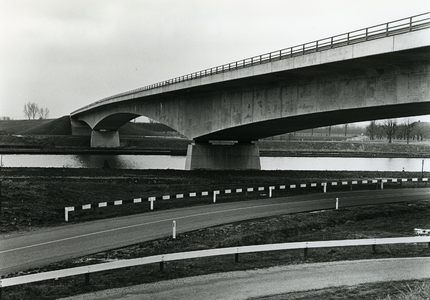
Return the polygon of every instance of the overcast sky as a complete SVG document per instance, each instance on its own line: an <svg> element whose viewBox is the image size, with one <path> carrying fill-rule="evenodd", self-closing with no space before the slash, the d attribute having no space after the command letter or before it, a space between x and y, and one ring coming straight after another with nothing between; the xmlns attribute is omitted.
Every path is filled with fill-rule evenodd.
<svg viewBox="0 0 430 300"><path fill-rule="evenodd" d="M24 119L23 108L25 103L34 102L50 110L50 119L70 114L74 110L111 95L226 63L370 26L430 11L430 0L216 0L0 0L0 115L18 119Z"/></svg>

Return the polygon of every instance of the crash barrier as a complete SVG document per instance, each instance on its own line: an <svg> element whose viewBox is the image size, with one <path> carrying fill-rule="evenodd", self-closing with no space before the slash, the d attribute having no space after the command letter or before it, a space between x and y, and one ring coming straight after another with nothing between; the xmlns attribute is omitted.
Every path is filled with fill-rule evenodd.
<svg viewBox="0 0 430 300"><path fill-rule="evenodd" d="M203 250L159 255L111 262L91 265L53 271L27 275L16 277L0 279L0 300L2 288L52 279L56 279L79 275L85 275L85 284L89 285L90 281L89 275L93 273L143 265L158 263L160 264L160 271L164 271L164 262L198 258L219 256L224 255L235 255L235 262L239 263L239 254L284 250L303 249L305 259L309 254L307 249L318 248L336 247L359 246L372 246L372 250L375 254L377 245L397 244L428 243L428 249L430 252L430 236L418 236L414 237L387 238L367 239L360 239L340 240L299 242L257 245Z"/></svg>
<svg viewBox="0 0 430 300"><path fill-rule="evenodd" d="M313 188L322 187L324 193L326 193L328 187L349 186L352 191L354 185L373 185L377 188L384 189L384 183L397 183L401 185L405 182L428 183L428 178L397 178L392 179L381 179L363 180L341 181L337 181L313 183L290 184L272 185L262 186L258 187L238 188L221 189L212 191L192 192L172 195L156 196L139 198L124 200L119 200L104 202L65 207L64 210L66 223L69 219L69 212L114 206L126 204L134 204L148 201L150 206L150 210L154 210L154 201L164 200L190 198L203 197L212 196L213 202L216 203L217 195L238 193L267 192L269 197L272 197L274 190Z"/></svg>

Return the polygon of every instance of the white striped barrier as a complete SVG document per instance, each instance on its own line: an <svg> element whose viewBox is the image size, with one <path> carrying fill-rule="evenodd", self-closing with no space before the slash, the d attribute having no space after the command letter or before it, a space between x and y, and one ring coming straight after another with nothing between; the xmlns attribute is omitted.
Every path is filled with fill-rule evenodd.
<svg viewBox="0 0 430 300"><path fill-rule="evenodd" d="M269 193L269 198L273 197L273 193L277 188L280 190L285 190L289 187L291 190L299 188L301 189L310 187L313 188L319 186L323 186L323 192L326 193L328 185L329 186L333 187L350 185L351 191L354 184L355 185L360 185L375 184L378 186L380 183L380 188L384 190L384 183L399 183L402 187L402 183L409 181L415 183L421 182L427 185L428 181L428 178L412 178L408 179L404 178L399 179L395 178L391 179L378 179L366 180L340 181L313 183L307 183L272 186L274 185L263 187L265 186L242 188L234 188L222 190L217 190L212 192L213 196L213 203L216 203L216 197L222 193L226 194L241 193L245 190L247 192L263 191L267 189ZM117 200L109 202L103 202L92 204L88 204L76 206L65 207L65 221L69 221L69 212L83 210L87 210L93 208L101 208L111 206L117 206L132 203L142 203L142 197L130 200ZM185 194L167 195L147 198L150 203L150 211L154 210L154 202L159 200L182 199L186 197L191 198L195 198L199 196L204 197L209 196L210 192L208 191L204 191L202 192L192 192Z"/></svg>

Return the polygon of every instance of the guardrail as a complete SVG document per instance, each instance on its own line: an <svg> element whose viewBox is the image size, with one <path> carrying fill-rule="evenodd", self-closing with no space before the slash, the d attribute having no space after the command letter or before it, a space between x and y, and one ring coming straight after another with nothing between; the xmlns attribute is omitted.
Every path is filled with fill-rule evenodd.
<svg viewBox="0 0 430 300"><path fill-rule="evenodd" d="M384 189L384 183L394 183L402 185L402 183L407 182L417 183L421 182L427 184L429 180L428 178L393 178L391 179L377 179L361 180L343 181L321 182L273 185L253 187L243 188L234 188L222 189L211 191L193 192L170 195L144 197L132 199L110 201L73 206L64 207L65 221L68 222L69 218L69 212L112 206L117 206L127 204L139 204L143 202L149 202L150 210L154 210L154 202L164 200L189 198L204 197L210 197L215 204L218 195L225 194L233 194L259 192L267 192L270 199L271 198L275 190L284 190L288 189L292 190L297 189L322 187L322 191L326 193L328 187L349 186L352 191L354 185L367 185L372 184L381 189Z"/></svg>
<svg viewBox="0 0 430 300"><path fill-rule="evenodd" d="M1 298L1 289L6 287L47 280L67 277L79 275L85 275L85 284L89 284L89 274L97 272L113 270L117 269L144 265L158 263L160 264L160 270L164 270L164 262L189 259L227 255L235 255L235 262L239 262L239 254L284 250L303 249L305 258L308 256L308 249L317 248L337 247L358 246L371 246L374 253L377 245L397 244L427 243L430 251L430 236L419 236L417 237L384 238L376 239L357 239L345 240L315 241L286 243L244 246L185 252L158 255L154 256L105 263L47 272L3 279L0 280L0 300Z"/></svg>
<svg viewBox="0 0 430 300"><path fill-rule="evenodd" d="M199 71L146 86L104 98L80 109L71 113L73 114L97 104L119 97L128 95L186 81L249 67L274 61L308 54L327 50L335 48L382 38L386 37L423 29L430 28L430 12L425 13L361 29L314 41L252 57L215 67Z"/></svg>

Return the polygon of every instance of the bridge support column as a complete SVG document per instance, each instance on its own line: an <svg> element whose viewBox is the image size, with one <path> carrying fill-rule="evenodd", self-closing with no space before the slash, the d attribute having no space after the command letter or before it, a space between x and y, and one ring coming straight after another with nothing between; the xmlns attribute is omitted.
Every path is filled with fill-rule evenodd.
<svg viewBox="0 0 430 300"><path fill-rule="evenodd" d="M252 169L259 170L261 169L259 152L258 146L252 143L240 143L232 145L218 145L197 143L194 143L188 146L185 170L203 169L226 170L243 170Z"/></svg>
<svg viewBox="0 0 430 300"><path fill-rule="evenodd" d="M99 131L93 130L91 134L91 147L108 148L113 148L118 147L120 146L119 133L118 131Z"/></svg>
<svg viewBox="0 0 430 300"><path fill-rule="evenodd" d="M82 121L79 121L79 120L72 117L70 117L72 135L90 136L92 131L91 127L89 125Z"/></svg>

